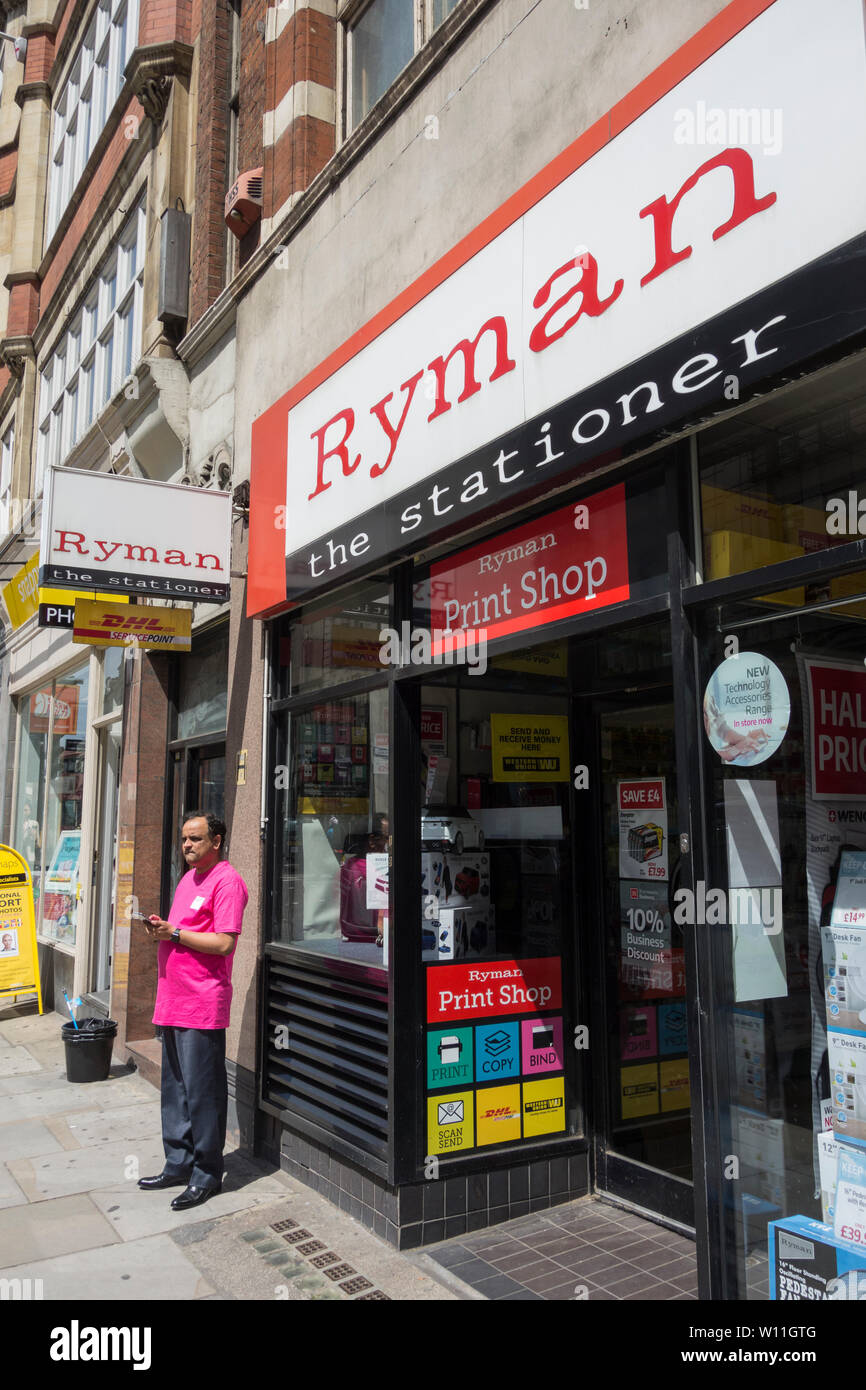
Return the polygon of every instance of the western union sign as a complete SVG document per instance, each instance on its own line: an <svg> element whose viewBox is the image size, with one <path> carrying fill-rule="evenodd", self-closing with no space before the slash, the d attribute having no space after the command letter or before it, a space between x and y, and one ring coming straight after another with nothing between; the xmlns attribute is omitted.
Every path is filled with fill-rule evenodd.
<svg viewBox="0 0 866 1390"><path fill-rule="evenodd" d="M73 642L103 647L128 646L136 643L144 648L188 653L191 649L191 630L192 610L188 608L183 610L76 598Z"/></svg>

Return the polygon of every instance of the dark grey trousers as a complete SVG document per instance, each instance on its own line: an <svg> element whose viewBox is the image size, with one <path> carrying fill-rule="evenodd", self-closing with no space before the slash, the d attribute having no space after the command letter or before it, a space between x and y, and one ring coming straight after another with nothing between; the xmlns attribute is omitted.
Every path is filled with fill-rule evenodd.
<svg viewBox="0 0 866 1390"><path fill-rule="evenodd" d="M227 1116L227 1079L225 1065L226 1029L162 1027L161 1117L165 1159L164 1171L187 1179L189 1184L198 1187L221 1187Z"/></svg>

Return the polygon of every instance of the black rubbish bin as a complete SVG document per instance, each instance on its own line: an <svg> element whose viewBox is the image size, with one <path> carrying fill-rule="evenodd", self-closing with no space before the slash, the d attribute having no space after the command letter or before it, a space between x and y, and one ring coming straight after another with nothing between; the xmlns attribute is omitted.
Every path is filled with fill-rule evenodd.
<svg viewBox="0 0 866 1390"><path fill-rule="evenodd" d="M67 1081L78 1083L101 1081L109 1077L113 1046L117 1031L117 1021L103 1018L80 1019L77 1030L73 1022L62 1025L61 1034L65 1045Z"/></svg>

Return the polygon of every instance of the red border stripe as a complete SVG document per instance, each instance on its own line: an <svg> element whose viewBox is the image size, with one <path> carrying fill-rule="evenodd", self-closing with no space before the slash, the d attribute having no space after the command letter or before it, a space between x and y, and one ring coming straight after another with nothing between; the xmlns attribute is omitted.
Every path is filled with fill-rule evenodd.
<svg viewBox="0 0 866 1390"><path fill-rule="evenodd" d="M276 509L286 505L288 412L561 183L752 22L774 4L777 0L733 0L546 166L265 411L252 425L251 486L247 616L264 618L288 606L286 596L284 530L275 526Z"/></svg>

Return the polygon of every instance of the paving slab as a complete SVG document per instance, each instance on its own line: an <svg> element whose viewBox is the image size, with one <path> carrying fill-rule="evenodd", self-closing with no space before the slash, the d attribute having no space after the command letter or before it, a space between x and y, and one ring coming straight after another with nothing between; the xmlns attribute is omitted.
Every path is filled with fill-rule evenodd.
<svg viewBox="0 0 866 1390"><path fill-rule="evenodd" d="M26 1047L27 1052L37 1060L42 1067L58 1068L62 1066L65 1072L66 1049L62 1039L33 1040L29 1039L20 1045Z"/></svg>
<svg viewBox="0 0 866 1390"><path fill-rule="evenodd" d="M130 1106L84 1111L70 1115L66 1120L60 1117L53 1120L49 1128L61 1140L61 1125L65 1131L69 1141L62 1144L66 1148L87 1147L101 1145L121 1140L134 1144L161 1135L161 1116L159 1099Z"/></svg>
<svg viewBox="0 0 866 1390"><path fill-rule="evenodd" d="M20 1075L24 1073L32 1073L41 1071L41 1063L23 1046L14 1046L0 1052L0 1077L6 1078Z"/></svg>
<svg viewBox="0 0 866 1390"><path fill-rule="evenodd" d="M109 1223L86 1194L77 1195L39 1203L12 1207L0 1212L0 1258L9 1268L31 1261L40 1260L117 1243L119 1239Z"/></svg>
<svg viewBox="0 0 866 1390"><path fill-rule="evenodd" d="M152 1137L134 1145L122 1140L113 1143L29 1158L12 1159L5 1165L30 1202L35 1203L81 1192L112 1188L123 1189L137 1182L138 1177L161 1171L164 1155L161 1137Z"/></svg>
<svg viewBox="0 0 866 1390"><path fill-rule="evenodd" d="M27 1262L4 1271L4 1277L40 1279L42 1298L46 1301L128 1301L133 1300L186 1302L212 1296L213 1290L181 1248L167 1236L161 1235L127 1244L118 1244L47 1259Z"/></svg>
<svg viewBox="0 0 866 1390"><path fill-rule="evenodd" d="M0 1209L16 1207L26 1204L28 1199L25 1193L4 1164L0 1164ZM0 1259L3 1259L2 1247L0 1245Z"/></svg>
<svg viewBox="0 0 866 1390"><path fill-rule="evenodd" d="M61 1025L70 1020L53 1012L40 1015L33 1013L15 1016L5 1011L0 1015L0 1034L16 1045L30 1040L37 1041L58 1037Z"/></svg>
<svg viewBox="0 0 866 1390"><path fill-rule="evenodd" d="M37 1120L26 1120L20 1122L0 1123L0 1162L62 1151L64 1146L45 1124ZM0 1104L0 1119L5 1120L4 1107Z"/></svg>
<svg viewBox="0 0 866 1390"><path fill-rule="evenodd" d="M37 1118L42 1116L61 1115L91 1110L98 1113L95 1100L90 1098L85 1090L71 1093L55 1085L44 1088L35 1087L31 1090L13 1095L3 1096L0 1106L4 1122L8 1123Z"/></svg>
<svg viewBox="0 0 866 1390"><path fill-rule="evenodd" d="M238 1187L226 1180L223 1191L208 1201L205 1206L181 1212L172 1211L170 1202L181 1190L177 1188L154 1192L142 1191L136 1184L116 1185L107 1190L92 1189L90 1196L123 1241L133 1241L162 1232L168 1232L201 1222L205 1215L212 1221L254 1208L262 1203L271 1202L285 1190L282 1175L259 1174L254 1180ZM157 1173L162 1169L162 1151L160 1145L160 1156L148 1172Z"/></svg>

